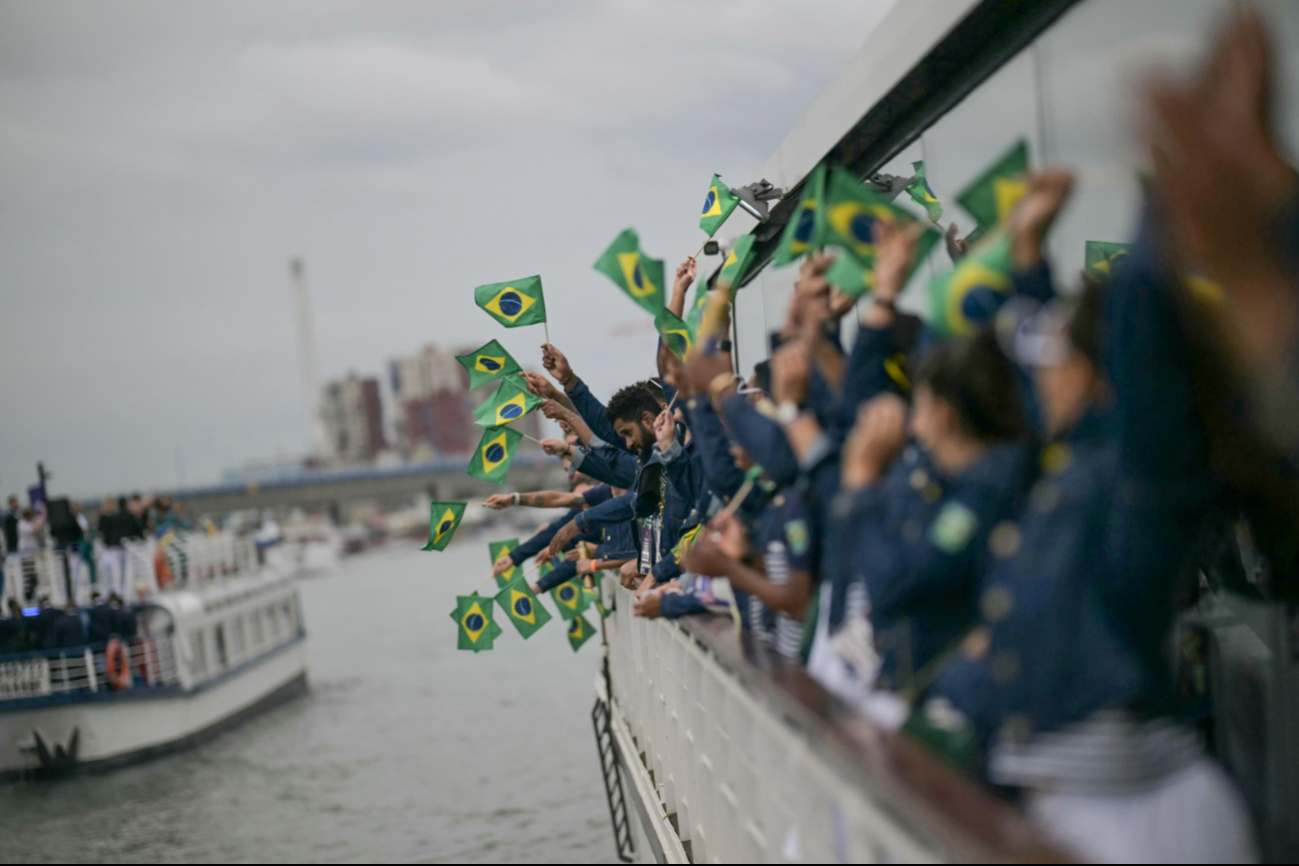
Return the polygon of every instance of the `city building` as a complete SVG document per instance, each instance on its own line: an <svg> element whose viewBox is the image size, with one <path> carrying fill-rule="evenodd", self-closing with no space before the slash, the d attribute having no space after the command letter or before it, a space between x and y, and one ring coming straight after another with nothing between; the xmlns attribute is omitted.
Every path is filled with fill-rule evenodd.
<svg viewBox="0 0 1299 866"><path fill-rule="evenodd" d="M349 373L345 378L328 382L323 389L320 413L325 430L330 459L343 464L370 463L387 445L379 384L376 378Z"/></svg>

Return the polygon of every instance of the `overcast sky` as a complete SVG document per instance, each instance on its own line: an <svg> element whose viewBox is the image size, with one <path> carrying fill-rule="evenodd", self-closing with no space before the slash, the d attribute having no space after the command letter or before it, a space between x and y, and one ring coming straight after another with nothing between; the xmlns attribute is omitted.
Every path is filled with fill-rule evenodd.
<svg viewBox="0 0 1299 866"><path fill-rule="evenodd" d="M496 336L525 364L538 364L541 328L502 330L471 303L474 285L540 272L544 279L552 337L601 395L651 370L654 334L637 308L590 266L619 230L634 224L647 250L673 266L699 244L698 205L714 170L735 186L752 181L769 155L892 4L890 0L563 2L140 2L82 3L6 0L0 4L0 489L21 490L31 483L37 458L55 471L54 491L81 494L204 483L247 461L302 454L309 443L288 285L288 259L301 254L307 262L322 379L354 371L382 375L388 358L428 343L470 349Z"/></svg>

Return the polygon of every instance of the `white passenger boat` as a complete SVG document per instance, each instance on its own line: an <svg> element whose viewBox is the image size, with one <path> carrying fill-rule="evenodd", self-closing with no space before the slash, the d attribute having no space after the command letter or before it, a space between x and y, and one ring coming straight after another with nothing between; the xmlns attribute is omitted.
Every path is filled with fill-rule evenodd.
<svg viewBox="0 0 1299 866"><path fill-rule="evenodd" d="M141 600L131 606L136 620L135 634L77 647L0 655L0 778L85 768L105 768L173 750L212 734L273 703L306 690L305 632L298 596L291 577L260 566L251 541L189 533L159 545L152 541L127 546L127 583ZM58 553L44 552L28 557L12 557L6 562L5 603L14 598L34 620L39 616L32 604L44 595L58 608L67 602L70 581ZM75 593L84 606L89 589L85 580Z"/></svg>

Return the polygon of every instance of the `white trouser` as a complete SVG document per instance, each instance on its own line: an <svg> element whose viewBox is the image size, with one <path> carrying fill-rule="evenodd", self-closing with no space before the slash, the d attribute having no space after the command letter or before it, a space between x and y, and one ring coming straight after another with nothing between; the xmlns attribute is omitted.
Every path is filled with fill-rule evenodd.
<svg viewBox="0 0 1299 866"><path fill-rule="evenodd" d="M106 547L100 561L100 569L102 592L105 599L116 592L123 601L128 601L126 590L126 554L124 549L119 547Z"/></svg>
<svg viewBox="0 0 1299 866"><path fill-rule="evenodd" d="M1259 861L1251 823L1240 797L1222 770L1208 758L1202 758L1142 790L1115 794L1089 794L1066 792L1034 792L1027 801L1027 816L1051 838L1079 854L1084 861L1124 863L1243 863Z"/></svg>

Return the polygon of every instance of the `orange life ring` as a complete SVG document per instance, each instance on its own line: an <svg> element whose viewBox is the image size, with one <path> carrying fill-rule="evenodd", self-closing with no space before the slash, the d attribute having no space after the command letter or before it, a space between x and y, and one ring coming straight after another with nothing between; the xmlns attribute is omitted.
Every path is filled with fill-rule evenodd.
<svg viewBox="0 0 1299 866"><path fill-rule="evenodd" d="M106 647L104 656L105 662L106 676L110 686L115 690L120 691L126 689L131 681L131 675L128 655L121 641L115 638L109 641Z"/></svg>

